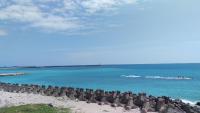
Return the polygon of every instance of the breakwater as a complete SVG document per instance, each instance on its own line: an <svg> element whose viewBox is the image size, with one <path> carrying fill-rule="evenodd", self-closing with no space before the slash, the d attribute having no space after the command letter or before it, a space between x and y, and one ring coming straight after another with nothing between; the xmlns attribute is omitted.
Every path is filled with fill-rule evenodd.
<svg viewBox="0 0 200 113"><path fill-rule="evenodd" d="M111 91L105 91L100 89L96 90L90 89L77 88L69 87L59 87L49 86L41 85L43 86L38 85L20 84L16 84L4 83L0 82L0 90L8 92L23 93L28 93L39 94L47 96L53 96L57 97L66 96L73 100L85 101L88 103L96 103L100 105L107 104L112 106L113 107L123 107L127 110L131 109L140 108L142 112L143 113L149 112L170 113L200 113L200 108L197 106L191 106L188 104L184 103L180 100L173 100L168 97L164 96L160 97L156 97L149 95L145 93L134 94L133 92L129 92Z"/></svg>

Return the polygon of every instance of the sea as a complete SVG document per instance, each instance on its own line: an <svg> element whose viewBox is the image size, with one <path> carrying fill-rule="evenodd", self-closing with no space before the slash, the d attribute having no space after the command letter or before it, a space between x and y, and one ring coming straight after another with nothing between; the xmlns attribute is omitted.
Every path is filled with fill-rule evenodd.
<svg viewBox="0 0 200 113"><path fill-rule="evenodd" d="M0 74L24 73L24 75L12 76L4 76L0 77L0 82L10 83L27 84L51 85L54 86L62 86L80 88L101 89L109 91L116 90L123 92L127 91L131 91L135 93L140 93L144 92L148 95L159 96L168 96L174 99L181 99L185 102L193 104L200 100L200 64L136 64L132 65L131 63L127 65L91 65L69 66L55 66L33 67L4 67L0 68Z"/></svg>

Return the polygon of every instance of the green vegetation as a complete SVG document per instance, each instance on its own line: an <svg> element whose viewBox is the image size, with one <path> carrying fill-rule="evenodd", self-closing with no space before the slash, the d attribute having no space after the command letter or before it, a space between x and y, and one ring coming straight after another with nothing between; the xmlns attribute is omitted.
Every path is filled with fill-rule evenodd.
<svg viewBox="0 0 200 113"><path fill-rule="evenodd" d="M33 105L31 104L29 105L25 105L10 107L4 108L0 108L0 113L70 113L70 109L64 108L60 108L52 107L47 105L41 104L37 104Z"/></svg>

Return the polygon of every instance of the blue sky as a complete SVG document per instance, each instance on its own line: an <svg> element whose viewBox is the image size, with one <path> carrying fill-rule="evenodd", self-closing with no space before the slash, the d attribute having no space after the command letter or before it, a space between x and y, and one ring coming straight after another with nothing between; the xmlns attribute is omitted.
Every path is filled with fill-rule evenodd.
<svg viewBox="0 0 200 113"><path fill-rule="evenodd" d="M156 63L200 63L200 13L199 0L81 0L25 0L0 0L0 66L15 66L38 65L56 65L111 64L133 64Z"/></svg>

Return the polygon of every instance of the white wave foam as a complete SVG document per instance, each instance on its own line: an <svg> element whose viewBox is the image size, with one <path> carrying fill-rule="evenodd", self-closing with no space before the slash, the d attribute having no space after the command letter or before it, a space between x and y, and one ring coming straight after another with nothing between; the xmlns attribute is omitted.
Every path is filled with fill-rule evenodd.
<svg viewBox="0 0 200 113"><path fill-rule="evenodd" d="M20 75L24 75L26 73L17 72L19 73L0 73L0 76L13 76Z"/></svg>
<svg viewBox="0 0 200 113"><path fill-rule="evenodd" d="M185 99L181 99L182 101L183 102L191 105L193 106L199 101L192 101Z"/></svg>
<svg viewBox="0 0 200 113"><path fill-rule="evenodd" d="M145 78L150 79L160 79L173 80L189 80L193 78L191 78L182 76L172 77L156 76L145 76Z"/></svg>
<svg viewBox="0 0 200 113"><path fill-rule="evenodd" d="M132 75L121 75L121 77L134 78L140 78L142 76Z"/></svg>
<svg viewBox="0 0 200 113"><path fill-rule="evenodd" d="M121 75L121 77L132 78L139 78L152 79L158 79L171 80L191 80L192 78L184 76L146 76L142 77L144 76L132 75Z"/></svg>

